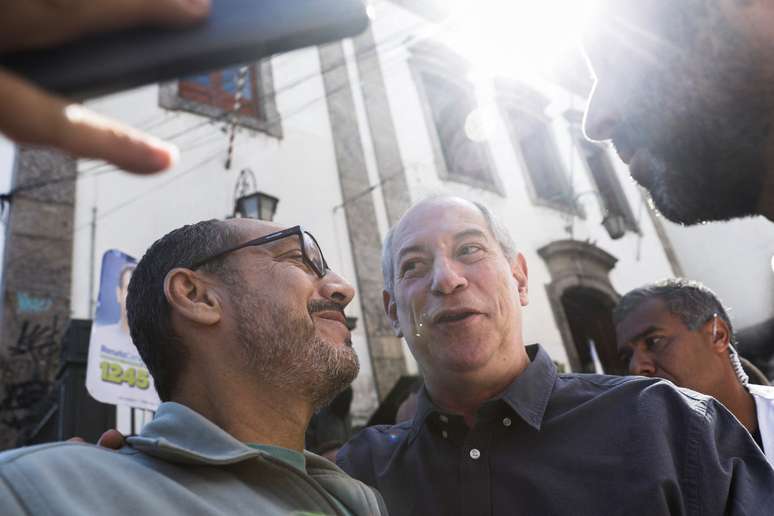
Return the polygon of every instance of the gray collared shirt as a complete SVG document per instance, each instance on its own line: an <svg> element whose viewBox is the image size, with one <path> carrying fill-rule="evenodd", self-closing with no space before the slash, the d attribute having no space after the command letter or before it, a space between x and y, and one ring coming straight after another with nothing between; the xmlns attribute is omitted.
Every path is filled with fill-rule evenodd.
<svg viewBox="0 0 774 516"><path fill-rule="evenodd" d="M365 428L338 453L338 464L352 476L380 490L392 515L590 515L774 515L774 472L749 434L721 404L713 399L660 380L599 375L558 374L546 352L537 345L526 347L532 363L499 397L481 406L475 426L469 429L461 416L445 413L436 407L422 389L415 419L397 425Z"/></svg>

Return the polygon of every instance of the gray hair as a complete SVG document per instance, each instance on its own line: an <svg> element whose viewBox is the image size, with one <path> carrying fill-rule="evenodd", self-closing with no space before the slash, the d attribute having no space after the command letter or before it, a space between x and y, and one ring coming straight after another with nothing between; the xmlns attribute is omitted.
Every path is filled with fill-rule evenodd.
<svg viewBox="0 0 774 516"><path fill-rule="evenodd" d="M613 312L613 321L616 326L627 317L644 302L654 298L662 300L671 314L678 316L689 330L694 331L700 328L704 324L716 317L721 318L729 328L729 353L732 366L743 385L747 385L748 377L744 371L737 352L735 348L736 340L731 322L723 305L714 292L704 285L698 282L681 278L672 278L649 284L631 291L623 296Z"/></svg>
<svg viewBox="0 0 774 516"><path fill-rule="evenodd" d="M517 255L517 250L514 242L508 230L488 208L479 202L463 199L473 204L481 213L486 221L488 228L500 246L502 251L510 263ZM396 229L401 223L402 219L390 228L384 240L382 251L382 269L384 280L384 289L392 295L394 287L394 280L393 239ZM442 195L427 198L423 201L439 199L456 199L459 197Z"/></svg>

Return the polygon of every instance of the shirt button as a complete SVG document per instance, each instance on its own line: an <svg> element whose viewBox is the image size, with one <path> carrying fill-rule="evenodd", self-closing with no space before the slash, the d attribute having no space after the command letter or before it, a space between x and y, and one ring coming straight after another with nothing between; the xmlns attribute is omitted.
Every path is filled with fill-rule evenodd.
<svg viewBox="0 0 774 516"><path fill-rule="evenodd" d="M444 439L448 438L448 432L445 430L442 431L442 436Z"/></svg>
<svg viewBox="0 0 774 516"><path fill-rule="evenodd" d="M511 426L512 422L510 418L507 417L503 419L502 422L505 427L507 427Z"/></svg>
<svg viewBox="0 0 774 516"><path fill-rule="evenodd" d="M479 450L474 448L475 449L471 449L469 454L472 459L476 460L480 458L481 454Z"/></svg>

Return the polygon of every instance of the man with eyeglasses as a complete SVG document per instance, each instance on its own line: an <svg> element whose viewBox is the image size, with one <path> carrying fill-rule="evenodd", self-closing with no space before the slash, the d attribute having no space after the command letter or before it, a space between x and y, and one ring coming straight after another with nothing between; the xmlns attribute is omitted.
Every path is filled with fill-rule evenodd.
<svg viewBox="0 0 774 516"><path fill-rule="evenodd" d="M712 396L725 405L748 430L774 467L774 387L751 384L734 347L735 339L731 323L721 302L711 290L699 283L682 279L670 279L632 290L623 296L614 312L619 351L631 374L668 379L677 385Z"/></svg>
<svg viewBox="0 0 774 516"><path fill-rule="evenodd" d="M245 219L222 221L211 220L173 230L151 246L137 266L130 282L127 307L131 336L153 377L162 402L154 420L117 452L81 443L55 443L0 453L0 505L3 514L250 514L273 515L302 514L369 515L386 513L379 493L348 476L323 458L304 451L304 433L311 416L351 382L358 372L358 360L352 348L343 310L355 294L351 286L329 268L315 239L298 225L285 230L273 224Z"/></svg>

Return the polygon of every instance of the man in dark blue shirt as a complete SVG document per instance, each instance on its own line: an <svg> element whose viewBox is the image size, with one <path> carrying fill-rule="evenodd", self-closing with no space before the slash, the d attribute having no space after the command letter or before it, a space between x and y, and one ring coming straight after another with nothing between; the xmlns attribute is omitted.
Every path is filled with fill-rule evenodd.
<svg viewBox="0 0 774 516"><path fill-rule="evenodd" d="M392 515L499 515L503 514L644 515L774 514L774 473L752 439L728 411L712 398L679 389L663 381L591 375L558 375L548 355L538 346L524 346L522 334L522 308L528 301L526 261L485 207L457 198L434 198L415 205L388 234L383 252L384 306L397 335L405 337L425 380L414 419L392 427L368 427L339 452L338 463L347 473L381 490Z"/></svg>

